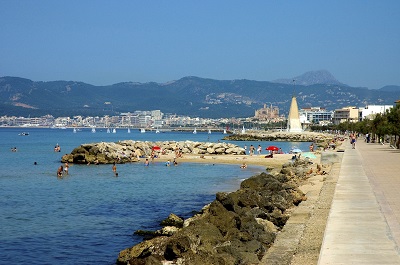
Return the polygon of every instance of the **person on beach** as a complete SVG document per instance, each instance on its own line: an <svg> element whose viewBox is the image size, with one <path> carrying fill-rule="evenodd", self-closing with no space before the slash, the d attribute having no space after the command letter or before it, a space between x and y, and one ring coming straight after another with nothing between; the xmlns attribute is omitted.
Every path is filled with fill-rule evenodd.
<svg viewBox="0 0 400 265"><path fill-rule="evenodd" d="M60 177L61 179L63 172L63 166L60 166L57 171L57 177Z"/></svg>
<svg viewBox="0 0 400 265"><path fill-rule="evenodd" d="M68 162L65 162L64 169L65 174L68 175L68 172L69 166Z"/></svg>
<svg viewBox="0 0 400 265"><path fill-rule="evenodd" d="M314 143L311 143L311 145L309 147L310 152L313 152L314 150Z"/></svg>
<svg viewBox="0 0 400 265"><path fill-rule="evenodd" d="M250 156L252 156L254 154L255 148L253 145L250 145L249 152Z"/></svg>
<svg viewBox="0 0 400 265"><path fill-rule="evenodd" d="M261 145L260 146L259 144L257 149L258 155L261 155L262 148Z"/></svg>

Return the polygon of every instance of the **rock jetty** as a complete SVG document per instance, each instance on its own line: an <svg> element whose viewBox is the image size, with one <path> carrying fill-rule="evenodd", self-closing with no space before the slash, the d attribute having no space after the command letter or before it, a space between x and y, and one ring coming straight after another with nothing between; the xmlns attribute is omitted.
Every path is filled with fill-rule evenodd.
<svg viewBox="0 0 400 265"><path fill-rule="evenodd" d="M170 264L193 265L216 264L258 264L267 251L272 245L277 235L282 229L289 218L292 209L306 199L305 195L298 188L300 184L310 177L309 162L304 160L296 160L296 161L284 164L280 171L272 174L264 173L254 176L242 182L238 191L229 193L222 192L216 193L216 199L191 218L184 221L172 213L163 223L164 227L153 234L154 238L142 242L132 247L121 251L117 260L117 264L128 264L132 265L147 264Z"/></svg>
<svg viewBox="0 0 400 265"><path fill-rule="evenodd" d="M244 134L235 134L224 137L224 140L245 141L278 141L301 142L314 142L318 144L323 144L332 140L334 136L330 134L326 134L311 132L303 132L299 133L287 132L274 132L270 133L251 132Z"/></svg>
<svg viewBox="0 0 400 265"><path fill-rule="evenodd" d="M210 155L245 155L245 149L233 144L229 143L193 142L195 141L166 141L158 142L142 141L124 140L126 141L112 142L106 142L83 144L76 148L69 154L62 156L61 162L66 162L80 164L89 164L87 163L103 164L137 162L142 157L150 157L153 150L155 151L155 155L166 155L177 154L182 155L187 154Z"/></svg>

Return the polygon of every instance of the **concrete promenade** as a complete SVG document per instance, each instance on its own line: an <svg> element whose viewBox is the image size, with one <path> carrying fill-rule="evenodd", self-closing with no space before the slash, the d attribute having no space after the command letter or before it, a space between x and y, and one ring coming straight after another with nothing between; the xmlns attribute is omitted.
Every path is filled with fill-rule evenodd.
<svg viewBox="0 0 400 265"><path fill-rule="evenodd" d="M343 145L345 151L330 211L318 262L319 265L336 264L400 264L400 150L391 149L388 145L372 143L366 144L363 139L359 139L354 150L347 139Z"/></svg>

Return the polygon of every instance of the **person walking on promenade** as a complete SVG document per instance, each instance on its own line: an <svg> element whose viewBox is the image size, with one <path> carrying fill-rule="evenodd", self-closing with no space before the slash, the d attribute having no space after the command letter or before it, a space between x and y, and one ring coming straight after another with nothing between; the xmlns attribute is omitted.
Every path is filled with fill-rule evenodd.
<svg viewBox="0 0 400 265"><path fill-rule="evenodd" d="M356 136L354 133L350 135L350 140L352 145L352 149L355 149L356 137Z"/></svg>

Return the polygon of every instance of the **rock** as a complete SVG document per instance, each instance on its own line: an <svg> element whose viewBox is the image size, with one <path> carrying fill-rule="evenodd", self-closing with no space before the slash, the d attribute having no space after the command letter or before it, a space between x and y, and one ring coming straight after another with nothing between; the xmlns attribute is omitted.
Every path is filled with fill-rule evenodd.
<svg viewBox="0 0 400 265"><path fill-rule="evenodd" d="M179 228L183 227L184 220L176 215L172 213L166 219L161 222L161 225L164 226L174 226Z"/></svg>
<svg viewBox="0 0 400 265"><path fill-rule="evenodd" d="M273 244L277 234L286 223L289 217L288 209L292 208L305 198L304 194L297 188L297 184L300 180L294 175L289 178L284 174L280 173L276 175L261 173L242 182L238 191L232 192L218 192L214 201L202 209L198 214L184 221L182 227L180 218L173 214L168 217L164 223L174 224L179 223L182 228L172 227L165 227L155 233L163 236L151 239L147 244L121 251L118 261L122 264L185 264L192 265L215 264L258 264L268 249ZM294 174L299 171L291 165L285 168Z"/></svg>
<svg viewBox="0 0 400 265"><path fill-rule="evenodd" d="M137 155L149 157L151 154L153 146L159 146L163 149L163 154L172 154L179 148L183 154L220 155L228 154L239 155L245 154L244 149L232 144L220 143L207 143L187 141L183 142L166 141L164 142L144 142L128 140L124 141L116 142L104 142L87 144L83 144L75 149L69 154L64 155L61 160L63 162L82 164L93 163L108 164L116 162L121 163L138 162Z"/></svg>

